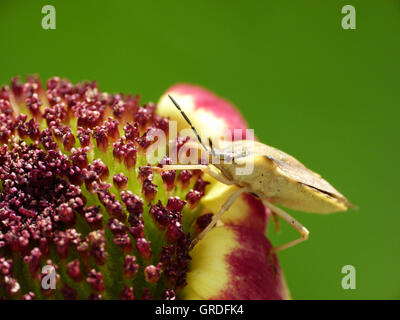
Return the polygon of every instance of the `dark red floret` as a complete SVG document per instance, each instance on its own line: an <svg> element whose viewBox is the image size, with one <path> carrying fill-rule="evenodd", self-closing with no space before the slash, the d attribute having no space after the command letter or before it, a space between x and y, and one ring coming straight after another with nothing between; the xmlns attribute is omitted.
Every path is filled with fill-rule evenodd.
<svg viewBox="0 0 400 320"><path fill-rule="evenodd" d="M126 276L129 278L134 278L137 273L139 269L139 265L137 264L136 263L136 257L134 256L127 255L125 258L123 270L125 276Z"/></svg>
<svg viewBox="0 0 400 320"><path fill-rule="evenodd" d="M197 218L196 223L196 227L198 231L199 232L200 232L206 228L212 220L213 216L212 212L207 214L204 214Z"/></svg>
<svg viewBox="0 0 400 320"><path fill-rule="evenodd" d="M163 263L159 263L157 266L151 265L147 266L144 271L146 281L152 283L157 283L159 280L161 276L162 268L161 270L162 264Z"/></svg>
<svg viewBox="0 0 400 320"><path fill-rule="evenodd" d="M142 300L150 300L152 299L152 295L150 290L149 288L145 288L143 291L142 296Z"/></svg>
<svg viewBox="0 0 400 320"><path fill-rule="evenodd" d="M143 212L143 202L137 195L133 195L131 191L122 191L121 194L121 198L126 207L126 210L130 213L130 219L132 218L131 217L138 218Z"/></svg>
<svg viewBox="0 0 400 320"><path fill-rule="evenodd" d="M181 185L182 188L185 189L189 186L190 180L191 179L193 175L191 171L187 170L184 170L180 172L178 176L178 180Z"/></svg>
<svg viewBox="0 0 400 320"><path fill-rule="evenodd" d="M133 287L124 287L124 289L122 291L120 296L121 300L134 300L134 294Z"/></svg>
<svg viewBox="0 0 400 320"><path fill-rule="evenodd" d="M77 282L81 281L83 277L80 268L80 261L77 259L75 259L67 264L67 273L70 278Z"/></svg>
<svg viewBox="0 0 400 320"><path fill-rule="evenodd" d="M157 193L157 185L153 184L150 180L146 180L143 182L142 193L144 194L145 198L148 202L151 202L155 197Z"/></svg>
<svg viewBox="0 0 400 320"><path fill-rule="evenodd" d="M96 272L95 268L94 270L93 268L89 273L87 278L86 281L91 285L93 289L99 292L101 292L103 291L105 287L104 288L103 274L102 276L101 272Z"/></svg>
<svg viewBox="0 0 400 320"><path fill-rule="evenodd" d="M199 191L193 189L189 191L186 197L187 203L188 201L189 206L191 209L195 208L198 204L200 200L203 195L203 193Z"/></svg>
<svg viewBox="0 0 400 320"><path fill-rule="evenodd" d="M134 125L133 125L128 122L124 128L124 133L127 140L130 141L134 142L139 136L139 132L138 125L135 121Z"/></svg>
<svg viewBox="0 0 400 320"><path fill-rule="evenodd" d="M161 176L168 192L173 190L175 186L175 182L176 172L175 170L168 170L170 171L165 171L161 172Z"/></svg>
<svg viewBox="0 0 400 320"><path fill-rule="evenodd" d="M174 291L175 290L168 289L164 291L161 298L164 300L174 300L176 299L176 295Z"/></svg>
<svg viewBox="0 0 400 320"><path fill-rule="evenodd" d="M64 285L62 289L61 288L61 292L63 296L66 300L76 300L78 295L76 291L68 286L69 285Z"/></svg>
<svg viewBox="0 0 400 320"><path fill-rule="evenodd" d="M170 211L166 207L161 204L160 200L156 205L152 206L151 207L149 212L155 221L157 225L163 228L167 227L172 217Z"/></svg>
<svg viewBox="0 0 400 320"><path fill-rule="evenodd" d="M152 254L151 248L150 247L150 243L144 238L140 238L136 239L136 247L140 254L143 259L148 260L151 258Z"/></svg>
<svg viewBox="0 0 400 320"><path fill-rule="evenodd" d="M128 180L128 178L122 173L117 174L119 175L114 175L113 177L113 181L116 186L118 189L122 189L126 187Z"/></svg>

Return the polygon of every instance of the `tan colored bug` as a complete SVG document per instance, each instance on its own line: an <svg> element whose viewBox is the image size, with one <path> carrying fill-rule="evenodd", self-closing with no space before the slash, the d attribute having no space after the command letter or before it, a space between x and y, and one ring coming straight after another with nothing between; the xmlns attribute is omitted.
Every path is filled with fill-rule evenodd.
<svg viewBox="0 0 400 320"><path fill-rule="evenodd" d="M202 147L207 151L209 155L220 159L219 164L197 165L164 165L160 170L170 170L199 169L225 184L238 186L240 188L228 198L211 222L194 240L194 244L204 236L217 222L220 218L232 205L237 198L244 192L249 192L262 200L266 207L270 208L275 217L279 216L295 228L300 233L301 238L274 248L273 253L290 247L308 239L309 232L304 226L285 211L270 202L276 203L288 208L313 213L330 213L347 210L352 205L347 199L318 174L308 169L295 158L277 149L255 141L245 140L231 142L220 150L214 150L211 139L209 139L211 150L203 143L199 135L184 112L173 98L168 96L191 127ZM249 161L253 161L253 169L248 175L236 175L236 169Z"/></svg>

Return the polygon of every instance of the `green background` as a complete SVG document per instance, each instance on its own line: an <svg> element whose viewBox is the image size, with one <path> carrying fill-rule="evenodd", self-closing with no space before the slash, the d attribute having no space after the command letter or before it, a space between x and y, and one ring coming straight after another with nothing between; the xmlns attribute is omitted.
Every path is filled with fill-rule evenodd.
<svg viewBox="0 0 400 320"><path fill-rule="evenodd" d="M188 82L202 85L231 100L239 107L260 140L294 155L311 168L320 173L358 206L359 210L325 216L296 212L295 216L311 230L310 241L278 254L294 299L400 299L400 221L399 202L400 162L399 151L400 1L387 0L267 1L254 0L238 1L104 1L0 0L0 83L8 83L12 76L38 73L44 79L56 75L68 78L73 82L95 79L103 91L142 93L144 101L156 101L166 88L177 82ZM57 14L57 30L42 30L41 25L41 7L46 4L54 4ZM341 26L341 8L348 3L354 5L357 13L357 30L343 30ZM356 290L344 290L341 286L343 265L354 265L357 273ZM274 243L283 243L298 237L294 230L282 223L282 232L277 236L270 227L269 236Z"/></svg>

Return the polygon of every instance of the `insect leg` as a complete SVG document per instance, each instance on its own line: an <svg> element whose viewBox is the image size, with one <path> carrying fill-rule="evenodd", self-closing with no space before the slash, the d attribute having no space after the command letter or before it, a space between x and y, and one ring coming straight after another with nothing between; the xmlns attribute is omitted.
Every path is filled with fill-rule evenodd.
<svg viewBox="0 0 400 320"><path fill-rule="evenodd" d="M191 248L209 232L216 224L221 217L233 204L236 199L245 192L248 192L247 188L240 188L232 194L221 207L221 208L217 215L214 216L212 220L208 225L193 241L191 245Z"/></svg>
<svg viewBox="0 0 400 320"><path fill-rule="evenodd" d="M207 168L207 165L195 165L197 164L189 165L181 165L178 164L174 165L162 165L162 167L153 167L153 170L161 172L161 171L178 170L200 170L204 172Z"/></svg>
<svg viewBox="0 0 400 320"><path fill-rule="evenodd" d="M164 165L161 167L153 167L153 170L157 172L172 170L200 170L209 175L218 181L224 184L228 185L232 185L234 183L228 179L212 165L197 165L193 164L195 165Z"/></svg>
<svg viewBox="0 0 400 320"><path fill-rule="evenodd" d="M276 247L271 250L271 254L273 254L291 247L308 239L309 233L309 231L299 222L286 212L283 210L277 207L268 201L264 200L263 201L264 205L266 206L296 229L300 234L301 236L302 237L286 244L282 245Z"/></svg>
<svg viewBox="0 0 400 320"><path fill-rule="evenodd" d="M223 184L230 185L234 184L232 181L227 178L219 171L213 166L211 165L210 164L204 172Z"/></svg>
<svg viewBox="0 0 400 320"><path fill-rule="evenodd" d="M272 210L272 215L274 222L275 227L275 231L277 234L280 230L279 216L274 212Z"/></svg>

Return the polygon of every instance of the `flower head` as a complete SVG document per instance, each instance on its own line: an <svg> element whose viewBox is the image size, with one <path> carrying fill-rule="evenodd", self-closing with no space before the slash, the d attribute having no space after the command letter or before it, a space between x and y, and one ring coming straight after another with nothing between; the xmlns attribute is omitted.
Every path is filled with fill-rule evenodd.
<svg viewBox="0 0 400 320"><path fill-rule="evenodd" d="M270 245L264 235L268 213L262 205L250 195L243 195L222 220L223 225L216 227L191 250L192 238L207 225L220 204L235 188L222 185L198 171L173 171L159 172L152 170L160 161L149 163L146 153L157 141L152 138L152 131L158 130L169 136L169 115L163 116L163 106L157 108L153 103L141 104L139 96L103 93L94 81L74 85L67 81L56 77L49 79L44 88L37 77L28 77L24 83L17 78L0 90L0 298L129 299L221 298L285 298L284 283L276 258L269 259ZM225 112L215 112L212 100L196 100L208 107L208 113L227 128L246 127L243 118L226 102L219 99L217 105ZM174 143L180 148L188 141L180 135ZM193 92L208 95L206 90L198 88ZM191 94L193 87L187 86L185 92ZM163 163L171 161L164 157Z"/></svg>

